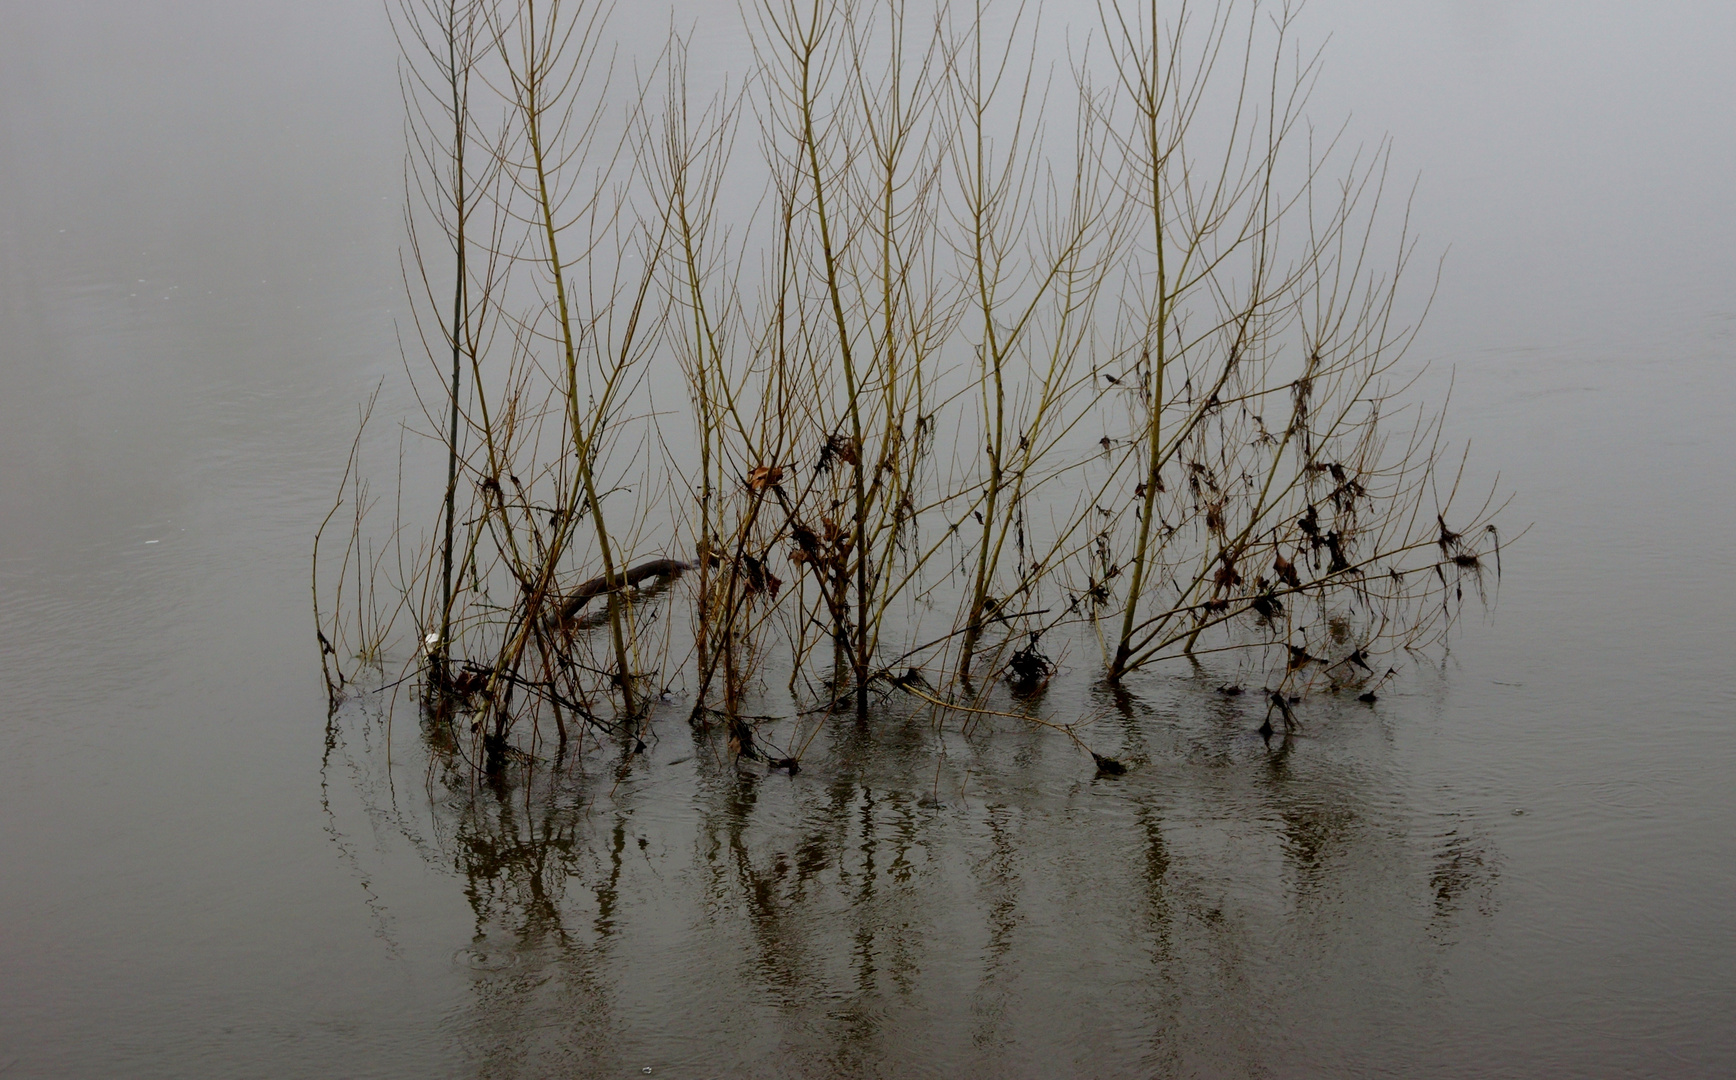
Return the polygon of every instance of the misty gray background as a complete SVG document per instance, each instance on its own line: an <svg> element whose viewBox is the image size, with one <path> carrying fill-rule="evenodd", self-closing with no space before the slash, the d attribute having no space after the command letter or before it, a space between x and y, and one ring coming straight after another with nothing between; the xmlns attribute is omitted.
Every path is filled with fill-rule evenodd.
<svg viewBox="0 0 1736 1080"><path fill-rule="evenodd" d="M393 40L378 3L0 2L0 912L0 1076L466 1075L473 1063L454 1034L467 991L450 958L468 937L464 902L451 878L403 853L352 860L342 845L389 849L359 814L335 837L318 801L323 704L306 605L306 555L366 390L398 371L403 146ZM1427 709L1395 714L1392 757L1413 789L1449 793L1500 853L1494 902L1430 974L1431 1037L1400 1061L1293 1030L1255 1056L1276 1076L1297 1066L1422 1075L1709 1075L1736 1072L1736 787L1734 406L1736 402L1736 4L1314 0L1302 32L1330 44L1312 114L1369 142L1390 133L1397 191L1416 181L1412 226L1426 256L1448 251L1431 317L1414 350L1436 400L1453 381L1453 435L1473 440L1473 464L1518 494L1507 520L1535 527L1507 559L1500 603L1487 620L1468 619ZM703 63L721 68L742 42L733 5L694 6ZM632 42L661 36L666 7L621 6L616 23Z"/></svg>

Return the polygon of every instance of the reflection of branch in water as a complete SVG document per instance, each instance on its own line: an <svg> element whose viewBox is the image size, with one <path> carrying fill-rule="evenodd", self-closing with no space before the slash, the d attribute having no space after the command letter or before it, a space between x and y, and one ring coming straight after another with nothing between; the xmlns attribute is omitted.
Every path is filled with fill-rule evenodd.
<svg viewBox="0 0 1736 1080"><path fill-rule="evenodd" d="M990 1046L999 1041L1008 1006L1015 996L1017 972L1008 960L1014 941L1014 932L1023 921L1019 911L1020 883L1010 809L1005 806L985 807L985 822L991 839L989 852L973 866L973 876L978 880L977 893L984 906L987 941L982 951L982 968L972 1000L973 1041Z"/></svg>
<svg viewBox="0 0 1736 1080"><path fill-rule="evenodd" d="M1434 909L1437 922L1445 922L1458 912L1467 898L1475 898L1477 911L1484 915L1492 914L1495 902L1494 889L1499 876L1499 859L1488 838L1463 826L1455 826L1442 836L1434 852L1429 884L1434 893Z"/></svg>
<svg viewBox="0 0 1736 1080"><path fill-rule="evenodd" d="M518 787L498 780L477 791L468 786L472 773L460 763L442 762L434 811L447 825L444 859L463 880L474 923L472 942L460 954L471 967L475 1008L466 1039L481 1059L481 1075L526 1073L539 1076L550 1067L588 1075L615 1067L613 1037L614 988L599 973L609 965L622 911L621 893L629 814L618 808L609 817L609 836L598 843L591 785L583 773L558 767L535 770ZM549 1016L581 1017L583 1022L547 1023Z"/></svg>
<svg viewBox="0 0 1736 1080"><path fill-rule="evenodd" d="M340 827L331 800L331 771L334 755L339 755L348 769L355 790L367 802L365 791L367 786L360 763L350 756L333 709L328 712L319 773L321 809L326 818L324 830L360 887L377 937L386 944L388 955L395 959L403 958L392 931L392 916L375 890L370 876L361 863L356 847ZM416 843L414 832L406 830L405 837Z"/></svg>

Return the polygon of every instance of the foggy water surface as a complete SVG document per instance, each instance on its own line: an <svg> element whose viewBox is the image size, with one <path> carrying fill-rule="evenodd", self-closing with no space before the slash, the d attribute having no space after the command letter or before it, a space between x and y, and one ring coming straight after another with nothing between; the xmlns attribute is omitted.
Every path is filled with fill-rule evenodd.
<svg viewBox="0 0 1736 1080"><path fill-rule="evenodd" d="M798 777L739 773L671 707L649 751L495 794L431 767L412 720L350 709L328 725L308 612L307 546L332 497L360 399L401 370L403 139L391 30L375 4L40 3L0 2L0 672L0 1076L835 1076L1686 1076L1736 1073L1736 699L1727 670L1736 654L1736 253L1733 13L1715 5L1318 1L1303 31L1331 44L1312 114L1371 141L1388 132L1424 251L1450 251L1415 359L1431 363L1425 395L1452 393L1452 434L1473 440L1473 467L1517 492L1498 603L1370 706L1320 702L1300 738L1265 746L1255 705L1179 668L1046 704L1098 716L1091 737L1130 764L1126 777L1100 777L1056 734L1009 724L964 736L888 715L869 746L848 722L823 730ZM728 71L736 14L699 8L697 67ZM616 16L629 41L656 40L667 23L623 7ZM1045 18L1086 26L1089 5L1053 5Z"/></svg>

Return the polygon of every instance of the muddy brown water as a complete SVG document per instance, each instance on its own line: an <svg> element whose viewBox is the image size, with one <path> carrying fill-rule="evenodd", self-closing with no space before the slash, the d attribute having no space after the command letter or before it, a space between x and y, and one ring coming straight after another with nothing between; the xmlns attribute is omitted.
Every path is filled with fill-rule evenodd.
<svg viewBox="0 0 1736 1080"><path fill-rule="evenodd" d="M1395 136L1424 242L1452 248L1418 356L1454 376L1454 432L1519 495L1509 520L1536 526L1505 558L1498 605L1375 704L1310 703L1303 737L1265 746L1255 706L1179 669L1140 678L1122 699L1085 687L1057 692L1049 708L1096 715L1092 738L1130 766L1106 778L1056 735L1005 724L964 734L883 715L870 742L846 722L823 729L798 777L733 770L670 708L643 758L610 758L497 795L431 777L413 723L353 710L327 725L307 611L306 554L362 395L398 366L401 137L391 35L374 5L6 3L0 49L0 1002L0 1076L1089 1076L1707 1076L1736 1074L1736 546L1736 215L1730 211L1733 14L1714 5L1432 3L1396 7L1339 0L1310 7L1309 27L1334 36L1316 112ZM716 15L713 65L738 41Z"/></svg>

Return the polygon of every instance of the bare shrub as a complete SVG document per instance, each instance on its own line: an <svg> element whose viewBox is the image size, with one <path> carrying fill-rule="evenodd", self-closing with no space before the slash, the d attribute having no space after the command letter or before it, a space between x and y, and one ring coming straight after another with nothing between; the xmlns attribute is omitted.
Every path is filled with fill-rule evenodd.
<svg viewBox="0 0 1736 1080"><path fill-rule="evenodd" d="M399 11L413 139L410 281L421 342L439 380L420 379L429 433L447 455L441 523L400 584L417 613L429 700L441 718L468 717L481 762L500 765L549 718L563 747L574 719L631 747L657 693L690 677L691 717L725 722L738 753L758 754L748 713L782 676L793 711L870 713L873 695L898 695L918 708L989 716L996 686L1035 699L1063 669L1048 652L1096 640L1111 683L1166 659L1239 653L1262 668L1288 722L1291 693L1369 686L1396 651L1438 641L1498 550L1492 494L1461 510L1464 456L1448 457L1441 414L1420 407L1400 365L1427 297L1401 294L1416 245L1385 209L1388 149L1353 149L1305 121L1319 56L1298 51L1288 5L1101 2L1097 31L1056 77L1035 8L885 0L760 0L747 9L752 55L744 78L693 102L681 35L630 85L609 59L602 8L590 0L403 0ZM667 601L681 595L693 604L679 633ZM681 590L644 589L686 575Z"/></svg>

